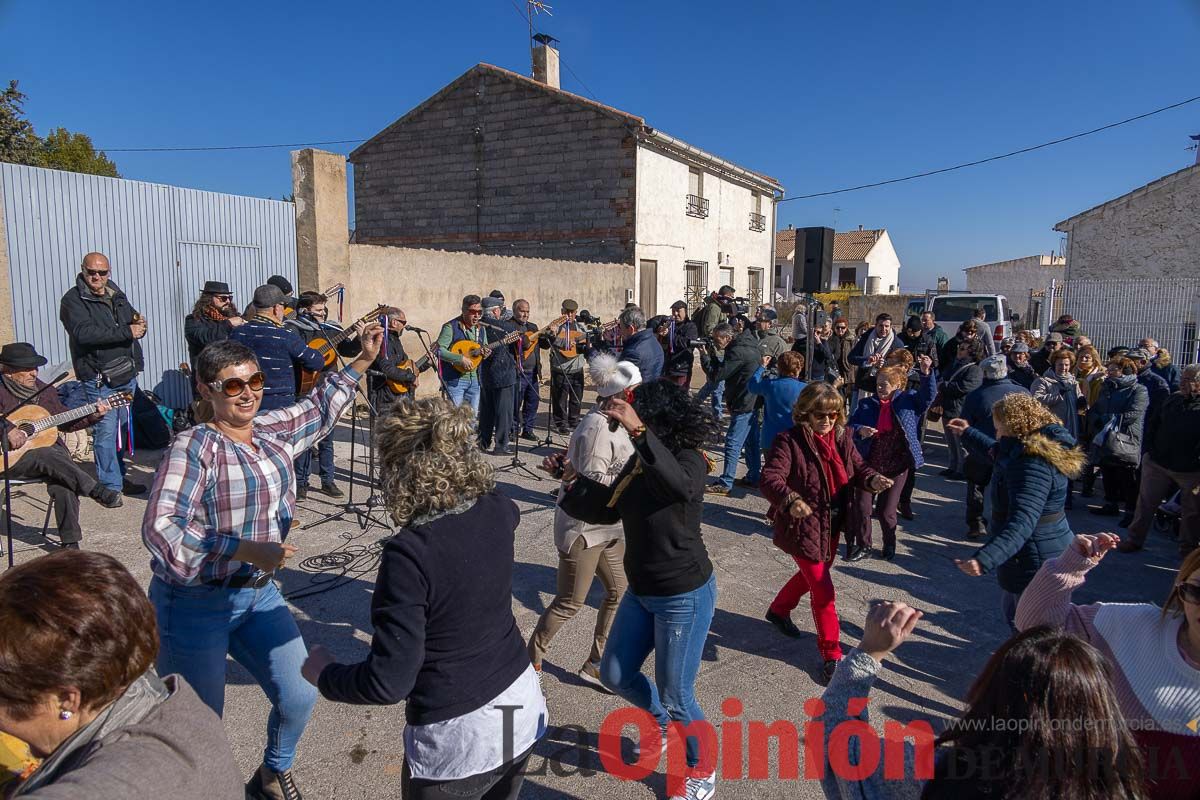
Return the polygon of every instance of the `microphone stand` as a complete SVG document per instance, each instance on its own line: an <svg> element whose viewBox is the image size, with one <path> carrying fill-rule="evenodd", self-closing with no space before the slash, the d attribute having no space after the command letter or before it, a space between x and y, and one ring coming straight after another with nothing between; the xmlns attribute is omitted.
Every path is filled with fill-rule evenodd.
<svg viewBox="0 0 1200 800"><path fill-rule="evenodd" d="M518 383L513 386L514 397L513 402L513 420L510 420L510 431L512 431L518 409L517 399L521 396L522 380L528 385L531 381L523 367L524 356L523 339L518 339L516 343L516 354ZM510 471L519 472L541 482L542 477L526 467L520 457L521 447L520 442L521 438L519 432L512 437L514 444L514 450L512 458L508 465L497 468L495 472L505 472Z"/></svg>
<svg viewBox="0 0 1200 800"><path fill-rule="evenodd" d="M7 566L11 568L14 564L11 500L11 486L8 435L8 418L20 408L30 405L43 393L67 377L68 373L63 373L33 392L29 397L19 402L10 410L0 414L0 451L2 451L4 496L5 518L7 549Z"/></svg>

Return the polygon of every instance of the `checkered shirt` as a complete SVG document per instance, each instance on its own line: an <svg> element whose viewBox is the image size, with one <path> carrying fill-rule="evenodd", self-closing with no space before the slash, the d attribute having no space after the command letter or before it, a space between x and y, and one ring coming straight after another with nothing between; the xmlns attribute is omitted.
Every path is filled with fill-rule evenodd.
<svg viewBox="0 0 1200 800"><path fill-rule="evenodd" d="M192 585L223 580L238 573L252 574L252 566L232 559L242 540L279 542L286 536L296 509L295 459L330 433L353 396L359 373L348 367L325 377L308 396L292 405L256 417L250 446L235 442L210 425L199 425L177 436L158 470L142 524L142 540L151 554L153 574L172 585Z"/></svg>

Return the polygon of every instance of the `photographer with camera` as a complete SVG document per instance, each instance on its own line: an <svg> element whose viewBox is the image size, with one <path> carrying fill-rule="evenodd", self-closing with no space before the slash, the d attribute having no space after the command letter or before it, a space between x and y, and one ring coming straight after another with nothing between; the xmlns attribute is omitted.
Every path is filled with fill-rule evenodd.
<svg viewBox="0 0 1200 800"><path fill-rule="evenodd" d="M774 368L780 355L788 350L788 346L781 337L771 329L777 318L777 312L769 306L759 306L752 326L760 345L761 355L770 359L769 367Z"/></svg>
<svg viewBox="0 0 1200 800"><path fill-rule="evenodd" d="M710 364L717 360L716 349L724 350L723 360L708 373L711 382L725 381L730 420L725 439L723 472L718 480L706 487L706 493L727 495L735 483L749 487L757 487L761 465L759 420L756 405L756 397L749 392L749 383L761 365L761 352L757 338L752 330L735 337L731 325L721 324L713 331L712 342L708 347ZM735 482L736 466L744 446L746 455L747 476Z"/></svg>
<svg viewBox="0 0 1200 800"><path fill-rule="evenodd" d="M703 338L710 337L717 326L728 321L730 314L734 312L733 307L734 287L725 284L717 292L711 293L698 313L696 323L699 336ZM714 418L719 422L723 419L724 384L710 379L698 393L696 399L699 404L711 397ZM724 356L710 348L701 351L701 366L707 376L714 371L714 361L720 361Z"/></svg>
<svg viewBox="0 0 1200 800"><path fill-rule="evenodd" d="M698 346L692 342L700 337L696 323L688 319L687 305L681 299L670 306L671 313L666 323L667 327L666 335L663 339L664 359L664 377L670 381L686 388L690 388L694 361L694 350Z"/></svg>

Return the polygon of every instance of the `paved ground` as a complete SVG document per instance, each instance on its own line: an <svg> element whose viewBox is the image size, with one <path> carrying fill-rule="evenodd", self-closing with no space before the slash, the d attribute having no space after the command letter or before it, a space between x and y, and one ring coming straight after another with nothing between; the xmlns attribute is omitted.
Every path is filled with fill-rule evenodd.
<svg viewBox="0 0 1200 800"><path fill-rule="evenodd" d="M875 720L927 718L937 725L956 712L971 679L1005 635L994 578L969 579L951 561L972 552L962 533L962 484L950 484L934 474L945 465L945 450L936 430L929 435L930 465L922 471L914 504L918 519L902 524L897 558L892 563L870 560L836 567L835 575L845 648L856 643L869 599L901 599L926 611L913 639L887 665L872 699ZM820 665L806 605L793 615L806 637L797 641L780 637L761 617L768 603L792 571L790 559L774 548L762 519L767 505L759 495L738 493L706 503L704 537L716 570L720 596L696 688L709 720L729 731L751 721L791 720L803 730L802 701L821 692L815 678ZM547 661L545 687L552 727L531 758L525 798L650 798L664 794L662 772L639 782L622 781L602 771L596 747L600 722L623 702L584 685L573 674L587 654L599 594L595 590L589 604L557 637ZM284 591L296 595L323 588L330 590L293 600L306 642L325 644L345 661L362 658L370 638L369 605L375 566L374 548L387 532L377 527L364 533L353 519L306 526L337 507L315 492L303 506L300 521L307 524L289 540L334 572L313 574L299 565L283 574ZM321 700L301 744L295 774L307 797L344 799L398 797L403 709L336 705ZM552 535L552 484L508 471L499 475L500 486L523 510L517 537L513 609L522 632L528 635L554 591L556 558ZM1084 599L1159 600L1166 595L1176 564L1174 544L1157 537L1141 555L1110 555L1080 594ZM236 755L247 776L260 762L268 706L261 691L241 668L229 661L225 723ZM115 554L145 583L151 574L138 534L145 501L127 499L124 508L109 512L84 499L85 547ZM816 783L778 779L779 759L772 748L770 779L721 780L720 795L741 798L820 797ZM40 488L15 500L17 561L32 559L45 550L37 531L45 505ZM139 452L135 477L148 482L160 453ZM348 463L349 424L337 430L339 468ZM1099 529L1085 510L1070 515L1077 532ZM745 706L741 716L724 717L721 703L735 697ZM351 571L337 586L328 582L345 570Z"/></svg>

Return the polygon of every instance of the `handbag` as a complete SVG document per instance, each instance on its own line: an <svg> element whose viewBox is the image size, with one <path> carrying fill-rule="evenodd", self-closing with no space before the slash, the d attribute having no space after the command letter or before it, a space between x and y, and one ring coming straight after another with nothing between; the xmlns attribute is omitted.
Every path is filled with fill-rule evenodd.
<svg viewBox="0 0 1200 800"><path fill-rule="evenodd" d="M1121 432L1119 416L1112 416L1091 441L1089 459L1094 464L1122 465L1135 466L1140 462L1140 445L1132 434Z"/></svg>
<svg viewBox="0 0 1200 800"><path fill-rule="evenodd" d="M118 356L100 365L98 372L108 386L114 388L125 385L133 381L137 374L137 366L133 358L129 356Z"/></svg>
<svg viewBox="0 0 1200 800"><path fill-rule="evenodd" d="M610 525L620 521L620 515L616 507L616 499L628 484L639 464L639 458L635 455L629 459L615 480L609 485L583 475L578 475L565 486L557 505L570 517L589 524Z"/></svg>
<svg viewBox="0 0 1200 800"><path fill-rule="evenodd" d="M942 418L944 409L943 404L943 394L941 389L939 389L930 407L926 413L926 419L930 422L939 422Z"/></svg>

